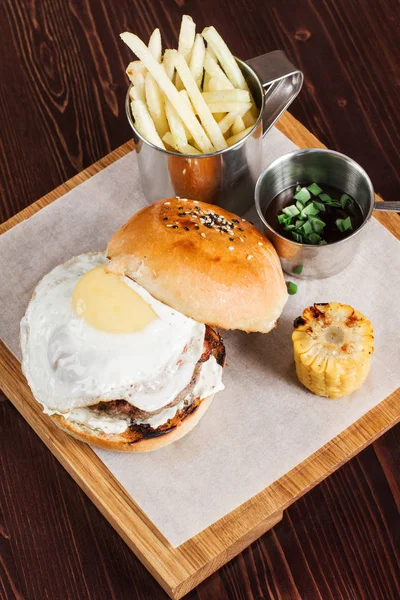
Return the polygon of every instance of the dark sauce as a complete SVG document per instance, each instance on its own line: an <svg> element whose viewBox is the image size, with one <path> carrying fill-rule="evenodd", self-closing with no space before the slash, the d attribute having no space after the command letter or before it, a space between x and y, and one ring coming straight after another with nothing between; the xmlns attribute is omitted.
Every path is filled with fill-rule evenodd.
<svg viewBox="0 0 400 600"><path fill-rule="evenodd" d="M351 202L347 203L346 208L325 206L325 211L321 211L318 215L326 224L322 236L325 241L329 244L339 241L349 236L363 224L364 218L362 211L358 203L351 197ZM277 216L281 213L283 208L287 207L295 203L294 196L296 192L296 186L291 186L277 195L270 203L265 214L266 219L276 232L288 239L293 241L290 231L285 231L284 227L278 221ZM346 192L327 186L323 184L319 184L324 193L328 194L333 200L339 201L342 195ZM344 219L350 216L352 225L352 229L344 232L340 231L336 224L336 219ZM311 182L299 184L303 187L307 187ZM319 202L318 196L312 197Z"/></svg>

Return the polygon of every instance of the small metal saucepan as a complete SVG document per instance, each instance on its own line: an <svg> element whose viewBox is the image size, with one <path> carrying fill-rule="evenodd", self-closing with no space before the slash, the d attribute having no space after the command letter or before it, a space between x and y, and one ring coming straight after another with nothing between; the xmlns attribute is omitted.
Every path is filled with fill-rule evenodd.
<svg viewBox="0 0 400 600"><path fill-rule="evenodd" d="M375 208L374 190L370 179L362 167L349 157L334 151L322 149L303 149L284 155L269 165L259 177L255 191L255 203L258 214L265 227L266 234L274 245L280 258L283 270L287 273L303 279L323 279L337 274L350 264L357 252L366 231L366 226ZM286 189L299 183L315 182L322 187L331 187L345 192L355 199L361 209L363 220L362 225L350 235L342 240L324 246L303 244L287 239L278 233L265 218L268 206L277 195ZM301 274L296 274L301 269Z"/></svg>

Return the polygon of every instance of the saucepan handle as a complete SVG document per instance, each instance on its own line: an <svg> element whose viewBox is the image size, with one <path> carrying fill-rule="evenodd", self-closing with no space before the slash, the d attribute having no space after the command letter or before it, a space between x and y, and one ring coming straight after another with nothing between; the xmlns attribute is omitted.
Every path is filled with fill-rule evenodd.
<svg viewBox="0 0 400 600"><path fill-rule="evenodd" d="M303 73L296 67L292 64L283 51L277 50L251 59L246 62L257 74L265 91L265 101L263 119L263 137L296 97L300 91L303 83Z"/></svg>

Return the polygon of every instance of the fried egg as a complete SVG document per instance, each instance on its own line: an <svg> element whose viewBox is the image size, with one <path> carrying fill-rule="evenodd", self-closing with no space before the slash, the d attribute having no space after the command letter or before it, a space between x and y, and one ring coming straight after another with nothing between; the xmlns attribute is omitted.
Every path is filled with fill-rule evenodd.
<svg viewBox="0 0 400 600"><path fill-rule="evenodd" d="M152 412L168 405L190 382L203 350L205 327L153 298L149 293L129 278L106 271L108 261L104 253L93 253L78 256L52 270L38 284L21 324L22 369L34 395L47 414L62 414L109 400L122 399L145 411Z"/></svg>

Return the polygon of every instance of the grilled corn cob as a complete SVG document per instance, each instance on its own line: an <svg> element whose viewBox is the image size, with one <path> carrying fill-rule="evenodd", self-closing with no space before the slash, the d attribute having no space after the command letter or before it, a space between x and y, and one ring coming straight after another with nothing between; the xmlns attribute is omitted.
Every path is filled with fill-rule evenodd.
<svg viewBox="0 0 400 600"><path fill-rule="evenodd" d="M332 302L328 304L316 304L304 310L302 317L297 318L294 323L295 328L292 337L297 376L302 384L317 395L332 398L337 398L348 395L362 385L369 372L371 359L374 349L373 343L374 339L372 324L365 316L348 305Z"/></svg>

